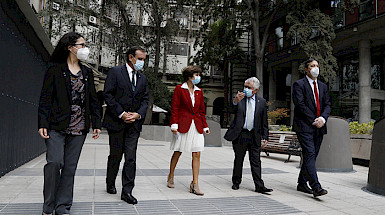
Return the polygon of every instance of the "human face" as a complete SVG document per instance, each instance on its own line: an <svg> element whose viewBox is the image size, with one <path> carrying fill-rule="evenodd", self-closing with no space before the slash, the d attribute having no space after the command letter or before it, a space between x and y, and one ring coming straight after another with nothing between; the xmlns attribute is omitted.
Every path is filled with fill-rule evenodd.
<svg viewBox="0 0 385 215"><path fill-rule="evenodd" d="M79 37L81 38L77 39L76 43L70 46L68 46L68 51L69 49L70 53L74 54L76 56L77 53L79 49L87 47L86 46L86 42L83 37Z"/></svg>
<svg viewBox="0 0 385 215"><path fill-rule="evenodd" d="M254 89L254 85L253 87L254 84L251 82L245 82L244 87L244 88L248 88L248 89L252 90L252 95L254 95L258 90L259 89Z"/></svg>
<svg viewBox="0 0 385 215"><path fill-rule="evenodd" d="M194 80L196 76L200 76L200 74L199 73L195 73L192 75L194 76L189 79Z"/></svg>
<svg viewBox="0 0 385 215"><path fill-rule="evenodd" d="M146 58L146 53L140 50L136 50L135 55L136 56L129 55L129 60L133 63L131 64L136 64L137 59L138 60L142 60L143 62Z"/></svg>
<svg viewBox="0 0 385 215"><path fill-rule="evenodd" d="M308 76L313 79L316 79L311 75L310 71L312 71L310 70L316 67L319 68L319 66L318 62L314 60L315 61L310 62L307 68L305 68L306 74Z"/></svg>

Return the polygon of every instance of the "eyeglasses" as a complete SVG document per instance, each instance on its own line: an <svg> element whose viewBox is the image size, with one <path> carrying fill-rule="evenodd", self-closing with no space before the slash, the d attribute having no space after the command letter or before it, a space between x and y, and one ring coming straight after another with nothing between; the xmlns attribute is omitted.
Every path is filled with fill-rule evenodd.
<svg viewBox="0 0 385 215"><path fill-rule="evenodd" d="M85 43L82 43L78 44L73 44L74 46L78 45L82 47L83 48L87 47Z"/></svg>

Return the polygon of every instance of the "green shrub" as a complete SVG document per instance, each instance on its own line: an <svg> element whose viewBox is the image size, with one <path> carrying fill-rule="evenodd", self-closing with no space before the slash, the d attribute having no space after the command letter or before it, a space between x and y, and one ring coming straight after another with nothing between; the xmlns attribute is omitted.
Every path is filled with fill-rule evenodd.
<svg viewBox="0 0 385 215"><path fill-rule="evenodd" d="M350 134L372 134L374 125L374 122L364 123L360 124L356 121L349 123L349 128Z"/></svg>
<svg viewBox="0 0 385 215"><path fill-rule="evenodd" d="M278 120L285 117L289 117L288 113L289 113L290 110L287 108L276 108L275 110L271 111L269 111L267 112L268 118L269 119L271 120L271 124L275 124L277 120Z"/></svg>
<svg viewBox="0 0 385 215"><path fill-rule="evenodd" d="M291 126L287 127L286 125L281 125L278 131L292 131L292 127Z"/></svg>

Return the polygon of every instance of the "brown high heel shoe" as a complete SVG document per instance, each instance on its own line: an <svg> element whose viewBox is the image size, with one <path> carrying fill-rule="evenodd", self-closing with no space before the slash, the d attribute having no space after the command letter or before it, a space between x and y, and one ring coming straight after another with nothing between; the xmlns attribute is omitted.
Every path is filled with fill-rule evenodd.
<svg viewBox="0 0 385 215"><path fill-rule="evenodd" d="M192 181L190 185L190 193L193 193L197 195L204 195L204 193L200 191L198 184L194 184L193 181Z"/></svg>
<svg viewBox="0 0 385 215"><path fill-rule="evenodd" d="M167 187L171 188L175 188L174 180L172 176L171 178L169 174L168 176L167 185Z"/></svg>

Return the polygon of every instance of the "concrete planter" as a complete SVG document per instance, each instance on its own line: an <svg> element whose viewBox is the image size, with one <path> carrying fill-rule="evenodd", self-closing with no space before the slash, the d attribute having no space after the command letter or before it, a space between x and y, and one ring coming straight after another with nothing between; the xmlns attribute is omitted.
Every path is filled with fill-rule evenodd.
<svg viewBox="0 0 385 215"><path fill-rule="evenodd" d="M350 134L350 140L352 152L352 158L364 159L365 160L370 160L371 151L372 139L372 135L366 134Z"/></svg>
<svg viewBox="0 0 385 215"><path fill-rule="evenodd" d="M173 135L171 131L169 126L165 126L149 125L143 125L142 131L140 135L140 137L148 140L163 141L167 142L171 142Z"/></svg>

